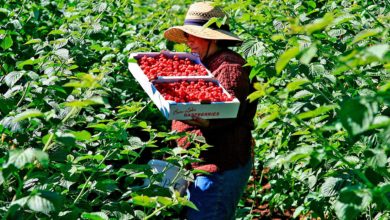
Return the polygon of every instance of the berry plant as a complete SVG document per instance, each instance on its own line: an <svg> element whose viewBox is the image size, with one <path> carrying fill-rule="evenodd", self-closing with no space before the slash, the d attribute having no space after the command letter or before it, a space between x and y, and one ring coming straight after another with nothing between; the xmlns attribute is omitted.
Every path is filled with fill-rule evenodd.
<svg viewBox="0 0 390 220"><path fill-rule="evenodd" d="M150 159L163 159L176 165L185 171L185 178L191 180L198 171L185 169L189 163L196 162L201 151L210 148L200 137L170 131L170 124L152 103L127 68L131 53L153 51L190 52L184 44L175 44L164 39L163 32L174 25L182 25L191 0L104 0L100 1L80 0L0 0L0 215L2 219L179 219L186 208L196 208L185 196L181 196L173 187L163 188L157 184L163 177L154 173L147 164ZM259 100L253 133L255 146L253 151L255 169L238 208L237 219L269 219L274 217L293 219L390 219L390 47L389 42L390 0L294 0L286 1L264 0L213 0L214 4L222 6L229 16L225 19L213 19L205 25L219 26L228 21L232 31L244 40L243 46L232 49L243 55L251 69L250 79L256 81L253 93L248 96L248 101ZM206 75L204 68L184 60L159 56L154 58L142 58L137 61L152 81L159 75L175 76L179 73ZM185 136L193 143L193 149L176 148L175 140ZM187 102L180 94L186 92L191 83L183 81L178 84L175 97ZM143 185L147 178L151 184Z"/></svg>

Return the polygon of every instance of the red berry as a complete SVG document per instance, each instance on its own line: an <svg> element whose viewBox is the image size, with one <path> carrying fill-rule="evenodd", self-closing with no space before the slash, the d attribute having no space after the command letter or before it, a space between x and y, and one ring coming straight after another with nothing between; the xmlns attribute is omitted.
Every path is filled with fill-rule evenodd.
<svg viewBox="0 0 390 220"><path fill-rule="evenodd" d="M159 76L207 76L208 74L207 70L203 65L194 63L188 58L180 59L176 54L171 58L165 57L164 53L159 55L155 57L149 57L145 55L141 57L138 61L138 63L145 74L150 80L158 77Z"/></svg>
<svg viewBox="0 0 390 220"><path fill-rule="evenodd" d="M207 83L203 80L197 80L195 81L180 81L168 83L156 83L154 84L157 89L162 95L165 99L177 102L219 102L230 101L234 98L224 93L222 88L218 86L218 84L211 82L207 82Z"/></svg>

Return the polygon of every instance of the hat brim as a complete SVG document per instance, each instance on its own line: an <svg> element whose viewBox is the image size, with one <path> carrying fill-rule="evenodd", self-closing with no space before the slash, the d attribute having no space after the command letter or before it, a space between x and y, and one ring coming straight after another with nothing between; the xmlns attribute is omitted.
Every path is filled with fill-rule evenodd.
<svg viewBox="0 0 390 220"><path fill-rule="evenodd" d="M212 29L207 27L192 25L185 25L181 26L175 26L170 28L164 32L164 37L169 40L178 43L186 43L187 39L184 34L185 33L201 38L205 39L214 40L224 41L230 46L237 46L241 45L243 41L236 35L228 31Z"/></svg>

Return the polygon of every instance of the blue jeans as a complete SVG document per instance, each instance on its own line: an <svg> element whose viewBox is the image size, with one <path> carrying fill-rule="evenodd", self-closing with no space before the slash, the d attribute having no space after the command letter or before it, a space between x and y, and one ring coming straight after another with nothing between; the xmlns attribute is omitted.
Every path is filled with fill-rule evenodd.
<svg viewBox="0 0 390 220"><path fill-rule="evenodd" d="M189 208L187 211L187 220L229 220L235 218L235 210L246 186L251 172L252 164L251 159L246 165L238 167L238 168L221 172L213 173L210 175L201 175L196 177L194 182L188 187L187 193L190 201L196 205L199 211Z"/></svg>

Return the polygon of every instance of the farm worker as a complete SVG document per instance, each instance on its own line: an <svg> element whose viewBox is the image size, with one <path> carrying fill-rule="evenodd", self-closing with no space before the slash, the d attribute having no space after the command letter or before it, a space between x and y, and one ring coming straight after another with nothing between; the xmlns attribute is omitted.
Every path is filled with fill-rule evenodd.
<svg viewBox="0 0 390 220"><path fill-rule="evenodd" d="M198 53L203 63L219 81L226 90L240 100L240 106L237 118L231 119L214 119L206 120L199 117L184 121L172 121L172 130L190 132L202 137L210 147L201 153L202 162L191 164L194 169L206 171L210 175L197 175L194 182L190 183L187 192L189 198L197 207L199 211L189 208L187 212L187 218L199 220L205 219L209 220L218 219L234 219L236 207L245 188L250 175L252 165L251 154L251 147L253 123L253 118L256 111L257 103L248 101L247 97L252 91L253 87L249 79L250 68L243 66L246 62L240 55L227 48L229 47L242 45L242 40L231 32L227 23L219 27L214 24L206 28L204 24L214 17L223 19L226 15L221 8L213 6L211 2L198 2L190 6L185 18L184 25L171 27L164 32L164 37L171 41L179 43L186 43L193 53ZM177 141L179 146L186 148L191 147L186 137Z"/></svg>

